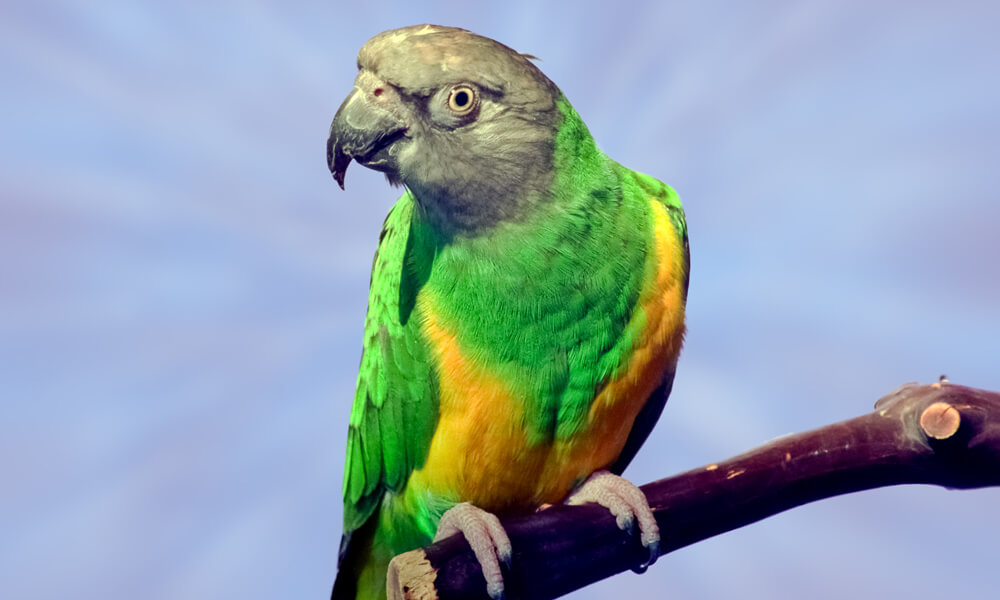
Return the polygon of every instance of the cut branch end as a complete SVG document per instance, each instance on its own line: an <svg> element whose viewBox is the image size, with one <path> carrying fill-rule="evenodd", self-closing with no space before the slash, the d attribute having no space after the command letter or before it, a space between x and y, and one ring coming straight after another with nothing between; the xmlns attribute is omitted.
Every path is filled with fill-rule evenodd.
<svg viewBox="0 0 1000 600"><path fill-rule="evenodd" d="M961 414L955 407L944 402L936 402L926 408L920 416L920 425L927 436L940 440L949 438L957 432L961 423Z"/></svg>

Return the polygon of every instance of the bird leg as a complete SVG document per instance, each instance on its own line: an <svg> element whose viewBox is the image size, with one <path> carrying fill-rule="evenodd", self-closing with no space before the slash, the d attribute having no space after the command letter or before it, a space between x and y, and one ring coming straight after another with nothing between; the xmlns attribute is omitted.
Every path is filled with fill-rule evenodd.
<svg viewBox="0 0 1000 600"><path fill-rule="evenodd" d="M615 516L618 527L633 534L636 520L639 526L641 543L649 552L648 561L632 569L638 573L644 572L659 557L660 537L658 526L645 496L639 488L627 480L608 471L603 470L592 473L587 479L565 502L570 505L576 505L593 502L605 507Z"/></svg>
<svg viewBox="0 0 1000 600"><path fill-rule="evenodd" d="M501 600L504 596L504 584L499 562L509 566L512 554L511 543L497 516L466 502L455 505L444 513L438 524L438 529L434 538L435 542L459 532L463 534L481 566L487 585L487 591L492 600Z"/></svg>

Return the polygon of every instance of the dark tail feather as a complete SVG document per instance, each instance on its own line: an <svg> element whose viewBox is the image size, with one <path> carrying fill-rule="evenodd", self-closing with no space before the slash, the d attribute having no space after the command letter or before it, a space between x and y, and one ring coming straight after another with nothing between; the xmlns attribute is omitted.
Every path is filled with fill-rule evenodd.
<svg viewBox="0 0 1000 600"><path fill-rule="evenodd" d="M613 473L621 475L636 454L651 432L659 417L662 412L672 388L674 377L674 370L665 374L660 385L647 400L645 404L638 414L620 456L609 469Z"/></svg>
<svg viewBox="0 0 1000 600"><path fill-rule="evenodd" d="M340 547L337 572L331 595L331 600L356 600L358 592L358 577L365 560L370 554L374 531L378 520L377 514L369 518L365 524L359 529L345 533L342 537Z"/></svg>

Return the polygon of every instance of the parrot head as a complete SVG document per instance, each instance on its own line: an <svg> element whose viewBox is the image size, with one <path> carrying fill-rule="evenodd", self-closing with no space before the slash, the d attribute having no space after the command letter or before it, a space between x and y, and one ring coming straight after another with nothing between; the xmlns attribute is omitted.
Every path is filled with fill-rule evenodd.
<svg viewBox="0 0 1000 600"><path fill-rule="evenodd" d="M515 216L525 204L543 195L551 178L555 137L560 118L556 103L562 92L525 56L497 42L462 29L430 25L418 25L383 32L370 39L358 53L358 73L352 89L333 118L327 146L328 166L342 189L346 171L351 161L384 173L392 185L405 185L426 209L457 227L470 227Z"/></svg>

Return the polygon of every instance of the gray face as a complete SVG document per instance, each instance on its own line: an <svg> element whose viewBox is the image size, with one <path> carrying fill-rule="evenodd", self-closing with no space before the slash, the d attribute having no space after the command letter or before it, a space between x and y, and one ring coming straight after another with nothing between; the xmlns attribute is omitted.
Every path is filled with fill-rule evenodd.
<svg viewBox="0 0 1000 600"><path fill-rule="evenodd" d="M328 143L328 161L335 178L343 188L344 175L351 160L385 173L390 182L407 186L432 217L443 226L458 230L489 226L501 220L516 219L532 203L544 200L552 168L552 152L559 114L555 103L561 92L526 57L497 42L461 29L424 25L383 32L365 43L358 55L359 72L352 90L335 115Z"/></svg>

